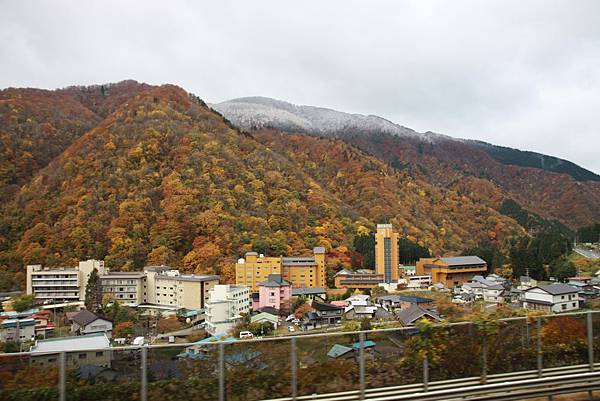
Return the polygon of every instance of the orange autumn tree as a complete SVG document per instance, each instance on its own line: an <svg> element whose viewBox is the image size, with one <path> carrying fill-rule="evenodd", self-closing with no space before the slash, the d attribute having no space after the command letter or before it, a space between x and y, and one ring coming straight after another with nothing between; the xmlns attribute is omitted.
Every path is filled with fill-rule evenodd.
<svg viewBox="0 0 600 401"><path fill-rule="evenodd" d="M573 345L585 341L586 337L586 330L585 323L580 319L570 316L558 316L550 319L541 329L541 336L544 345L554 346L567 345Z"/></svg>

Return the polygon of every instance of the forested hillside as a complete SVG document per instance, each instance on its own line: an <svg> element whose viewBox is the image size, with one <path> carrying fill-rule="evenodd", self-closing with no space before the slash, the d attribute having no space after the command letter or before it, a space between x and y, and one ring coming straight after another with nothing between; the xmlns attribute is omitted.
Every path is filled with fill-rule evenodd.
<svg viewBox="0 0 600 401"><path fill-rule="evenodd" d="M2 136L1 184L3 201L0 211L0 289L23 287L25 265L33 263L54 266L74 265L80 259L93 258L104 259L109 267L124 270L140 269L146 264L169 264L187 272L220 274L225 282L233 279L234 260L250 249L274 255L307 254L315 246L326 246L330 268L365 267L365 250L359 246L379 222L391 222L402 233L404 248L423 254L459 254L467 250L482 249L497 261L518 238L547 226L545 219L523 207L531 186L517 197L505 188L487 163L491 158L483 152L476 154L483 169L475 174L472 163L462 165L445 154L450 151L434 141L423 144L415 138L372 133L369 137L350 132L343 138L284 133L273 128L242 132L198 98L172 85L156 87L126 81L118 84L67 88L62 90L8 89L0 92L0 132ZM595 199L590 195L578 201L586 205ZM534 199L545 199L545 193Z"/></svg>
<svg viewBox="0 0 600 401"><path fill-rule="evenodd" d="M266 98L253 97L236 99L212 105L241 128L250 131L263 127L270 127L289 132L299 132L343 139L387 162L397 169L406 171L412 176L426 181L435 186L442 186L460 192L466 192L495 208L499 208L505 199L516 200L520 205L547 220L557 220L573 230L600 219L600 176L568 161L532 152L526 152L475 141L462 140L429 132L420 133L376 116L365 116L310 106L301 106Z"/></svg>
<svg viewBox="0 0 600 401"><path fill-rule="evenodd" d="M109 266L119 269L138 269L149 262L171 264L189 272L215 272L231 280L234 260L246 251L258 247L272 254L306 253L315 245L324 245L343 264L352 259L354 237L358 230L372 229L377 222L392 221L408 239L421 244L435 252L458 252L483 240L500 242L503 238L524 231L515 221L464 195L434 187L390 166L342 141L298 135L286 136L274 131L257 132L255 137L239 131L193 96L174 86L150 87L133 85L131 91L124 90L118 99L107 100L117 91L112 87L74 88L27 97L27 89L20 94L36 109L35 103L53 105L63 102L80 111L73 114L83 127L93 127L87 132L68 130L56 143L73 142L61 152L59 148L47 154L40 149L40 161L2 208L0 255L5 288L21 284L25 264L68 265L85 258L102 258ZM16 133L28 121L13 111ZM72 124L65 116L56 123Z"/></svg>

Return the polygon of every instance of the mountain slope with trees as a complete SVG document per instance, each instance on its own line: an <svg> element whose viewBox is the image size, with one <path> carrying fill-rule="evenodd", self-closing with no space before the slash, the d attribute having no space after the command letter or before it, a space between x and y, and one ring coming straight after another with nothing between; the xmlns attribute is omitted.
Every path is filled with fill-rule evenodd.
<svg viewBox="0 0 600 401"><path fill-rule="evenodd" d="M38 165L0 208L0 288L7 288L23 285L24 265L32 263L54 266L73 265L78 259L93 258L104 259L109 267L126 270L140 269L144 264L170 264L188 272L221 274L224 280L232 281L234 261L246 251L259 248L270 254L309 254L313 246L324 245L337 263L349 264L355 254L354 239L357 233L372 230L377 222L392 221L406 238L436 253L457 253L484 240L500 244L505 238L525 232L518 223L466 194L434 186L395 168L339 139L325 139L304 135L283 135L271 129L249 134L241 132L197 98L174 86L151 87L129 83L121 87L122 93L109 101L104 98L120 93L113 85L42 92L48 98L49 116L61 115L52 109L52 103L64 101L73 109L72 118L90 128L57 133L59 143L72 142L60 152L40 155L51 160ZM23 90L14 96L32 102L29 90ZM68 128L70 115L55 120ZM10 111L12 117L22 122L19 112Z"/></svg>
<svg viewBox="0 0 600 401"><path fill-rule="evenodd" d="M574 230L600 219L600 176L570 162L549 156L502 147L475 141L461 140L429 132L419 133L376 116L364 116L309 106L299 106L269 98L254 97L236 99L211 105L240 128L250 131L266 127L271 127L287 132L298 132L322 136L340 138L385 161L397 169L406 171L412 176L428 182L432 185L441 186L477 197L491 207L499 209L505 199L513 199L527 209L548 220L556 220Z"/></svg>

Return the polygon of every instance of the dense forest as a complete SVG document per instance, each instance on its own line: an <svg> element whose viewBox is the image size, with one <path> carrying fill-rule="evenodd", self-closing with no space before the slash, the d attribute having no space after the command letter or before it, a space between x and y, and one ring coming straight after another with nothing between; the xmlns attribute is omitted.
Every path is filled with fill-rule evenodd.
<svg viewBox="0 0 600 401"><path fill-rule="evenodd" d="M554 172L567 174L579 181L600 181L600 176L569 161L558 158L529 151L523 151L516 149L494 145L483 142L475 141L471 141L472 144L481 148L493 158L503 164L520 166L525 167L531 167Z"/></svg>
<svg viewBox="0 0 600 401"><path fill-rule="evenodd" d="M109 267L121 270L141 269L145 264L168 264L187 272L220 274L225 282L233 279L234 261L249 249L272 255L309 254L313 246L325 246L330 269L373 267L371 240L376 223L389 222L401 233L401 262L412 263L420 256L458 254L471 250L479 252L491 265L504 263L516 238L527 238L531 226L505 210L495 192L485 199L483 180L476 183L480 191L469 190L465 180L455 186L435 185L422 174L415 174L415 164L390 164L345 140L279 132L275 128L243 133L198 98L175 86L152 87L128 81L119 84L69 88L57 91L7 89L0 92L0 175L3 201L0 210L0 290L23 287L25 264L69 266L84 258L104 259Z"/></svg>
<svg viewBox="0 0 600 401"><path fill-rule="evenodd" d="M577 232L577 238L578 242L591 243L600 243L600 223L595 223L595 224L587 226L580 228Z"/></svg>

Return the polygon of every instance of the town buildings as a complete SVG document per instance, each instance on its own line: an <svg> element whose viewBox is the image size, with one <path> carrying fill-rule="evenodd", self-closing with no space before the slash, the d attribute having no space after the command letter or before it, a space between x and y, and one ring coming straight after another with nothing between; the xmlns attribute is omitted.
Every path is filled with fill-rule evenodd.
<svg viewBox="0 0 600 401"><path fill-rule="evenodd" d="M545 312L565 312L579 309L579 289L570 285L561 283L555 283L555 284L535 286L524 290L522 294L522 299L523 307L527 309L537 310L541 310Z"/></svg>
<svg viewBox="0 0 600 401"><path fill-rule="evenodd" d="M210 292L210 297L206 307L206 331L212 335L227 333L241 320L244 315L250 313L250 291L248 287L226 284L214 286Z"/></svg>
<svg viewBox="0 0 600 401"><path fill-rule="evenodd" d="M476 256L459 256L457 257L427 258L421 258L416 265L416 276L429 275L433 285L440 284L447 288L452 288L455 286L459 286L471 280L475 275L479 275L487 271L487 263L482 259Z"/></svg>
<svg viewBox="0 0 600 401"><path fill-rule="evenodd" d="M146 304L169 307L175 309L183 308L190 309L199 309L204 308L209 297L209 292L219 281L219 276L211 275L182 274L178 271L167 266L146 266L143 272L109 272L101 277L103 295L107 295L118 302L134 306Z"/></svg>
<svg viewBox="0 0 600 401"><path fill-rule="evenodd" d="M116 271L114 272L108 272L100 277L102 289L103 297L108 297L122 304L130 306L135 306L146 302L148 290L147 287L146 272L122 272Z"/></svg>
<svg viewBox="0 0 600 401"><path fill-rule="evenodd" d="M26 288L27 295L33 295L38 302L47 302L51 303L58 302L85 301L85 292L89 276L95 267L100 275L105 274L104 262L97 260L88 260L84 261L80 261L77 267L52 268L42 267L42 265L27 265Z"/></svg>
<svg viewBox="0 0 600 401"><path fill-rule="evenodd" d="M266 281L259 284L258 300L258 304L252 306L255 311L267 307L273 308L279 311L289 311L292 293L292 285L283 279L281 275L277 274L272 274L268 276Z"/></svg>
<svg viewBox="0 0 600 401"><path fill-rule="evenodd" d="M100 333L105 333L109 339L112 335L113 325L111 321L95 314L85 309L83 309L76 314L72 318L71 333L81 335Z"/></svg>
<svg viewBox="0 0 600 401"><path fill-rule="evenodd" d="M324 302L313 300L311 306L314 310L314 312L309 312L306 316L306 320L302 323L306 326L311 326L314 328L332 325L340 323L344 312L344 308L340 307Z"/></svg>
<svg viewBox="0 0 600 401"><path fill-rule="evenodd" d="M36 321L32 318L27 318L23 319L17 318L0 320L0 342L6 343L7 342L18 342L20 343L35 340L35 327Z"/></svg>
<svg viewBox="0 0 600 401"><path fill-rule="evenodd" d="M112 351L104 349L110 347L110 342L105 333L97 333L79 336L55 338L43 340L38 340L31 348L31 364L37 366L46 366L50 368L56 367L59 353L65 352L66 364L68 369L79 368L86 365L105 367L110 367L113 356Z"/></svg>
<svg viewBox="0 0 600 401"><path fill-rule="evenodd" d="M265 282L270 274L278 274L295 288L310 287L325 287L325 248L316 246L313 250L313 256L307 257L296 256L292 257L267 257L261 254L254 252L247 252L244 258L239 259L236 265L236 284L249 287L252 292L258 291L259 283Z"/></svg>
<svg viewBox="0 0 600 401"><path fill-rule="evenodd" d="M383 282L388 284L393 283L397 283L399 276L399 234L393 231L393 228L391 224L378 224L375 236L375 269L377 274L383 275Z"/></svg>
<svg viewBox="0 0 600 401"><path fill-rule="evenodd" d="M384 281L384 275L376 273L364 273L354 272L344 269L334 275L335 288L362 289L368 289L376 287Z"/></svg>

